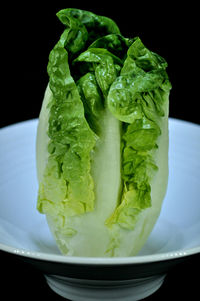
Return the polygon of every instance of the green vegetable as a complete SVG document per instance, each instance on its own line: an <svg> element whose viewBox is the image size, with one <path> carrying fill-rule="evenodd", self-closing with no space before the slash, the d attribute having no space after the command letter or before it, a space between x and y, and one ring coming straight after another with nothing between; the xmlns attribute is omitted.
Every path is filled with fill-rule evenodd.
<svg viewBox="0 0 200 301"><path fill-rule="evenodd" d="M37 167L39 186L37 209L46 215L49 226L62 253L67 255L82 256L126 256L135 255L143 246L159 215L167 185L168 173L168 113L170 84L166 71L167 63L163 58L146 48L139 37L129 39L122 36L115 22L108 18L96 15L90 12L74 9L64 9L56 14L65 27L64 32L50 54L48 66L49 82L45 95L40 115L37 138Z"/></svg>

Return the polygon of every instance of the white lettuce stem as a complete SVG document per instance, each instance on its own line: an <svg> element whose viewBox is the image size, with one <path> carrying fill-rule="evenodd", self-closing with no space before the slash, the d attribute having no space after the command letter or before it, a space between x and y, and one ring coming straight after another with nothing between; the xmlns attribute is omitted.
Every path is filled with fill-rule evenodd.
<svg viewBox="0 0 200 301"><path fill-rule="evenodd" d="M118 204L118 201L121 194L122 185L121 180L121 122L118 120L106 109L104 116L101 123L101 136L96 145L93 156L91 167L91 171L94 182L95 188L95 206L97 211L104 216L104 221L101 221L104 223L106 219L115 209Z"/></svg>

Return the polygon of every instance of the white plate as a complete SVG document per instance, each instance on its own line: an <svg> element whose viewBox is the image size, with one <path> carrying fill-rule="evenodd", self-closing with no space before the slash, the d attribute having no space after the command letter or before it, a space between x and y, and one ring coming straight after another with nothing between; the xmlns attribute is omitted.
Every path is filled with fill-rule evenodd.
<svg viewBox="0 0 200 301"><path fill-rule="evenodd" d="M125 258L98 258L68 257L61 255L51 235L46 223L45 217L37 212L36 208L37 190L37 185L35 159L35 145L37 120L31 120L6 127L0 130L0 250L19 256L24 260L35 265L45 273L48 283L53 290L64 297L74 300L82 301L109 300L139 300L149 295L159 288L163 281L166 273L172 266L194 254L200 253L200 200L199 195L200 173L200 126L180 120L170 119L170 138L169 161L170 170L168 190L158 222L144 247L138 256Z"/></svg>

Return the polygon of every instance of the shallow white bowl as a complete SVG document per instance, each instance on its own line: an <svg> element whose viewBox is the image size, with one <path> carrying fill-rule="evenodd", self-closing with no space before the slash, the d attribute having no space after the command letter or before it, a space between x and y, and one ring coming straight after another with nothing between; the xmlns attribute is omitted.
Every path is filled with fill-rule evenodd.
<svg viewBox="0 0 200 301"><path fill-rule="evenodd" d="M180 120L170 119L170 139L169 160L170 172L168 189L161 214L154 229L145 245L138 256L125 258L98 258L68 257L61 255L50 233L44 216L38 213L36 209L37 189L35 158L35 145L37 120L31 120L6 127L0 130L0 250L19 256L23 260L34 265L43 271L50 287L61 296L77 301L114 300L132 301L144 298L156 291L161 285L168 270L175 265L191 256L200 252L200 200L199 196L200 172L200 126Z"/></svg>

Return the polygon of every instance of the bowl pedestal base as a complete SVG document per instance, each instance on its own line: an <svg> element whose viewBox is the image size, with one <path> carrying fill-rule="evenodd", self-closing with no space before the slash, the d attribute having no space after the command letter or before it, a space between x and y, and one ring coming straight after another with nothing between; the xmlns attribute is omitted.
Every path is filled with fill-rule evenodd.
<svg viewBox="0 0 200 301"><path fill-rule="evenodd" d="M158 275L150 277L145 278L128 280L118 281L93 280L77 279L70 278L53 275L45 275L46 280L51 289L59 295L67 299L74 301L109 301L113 300L124 301L135 301L143 299L149 296L159 289L163 282L166 275Z"/></svg>

